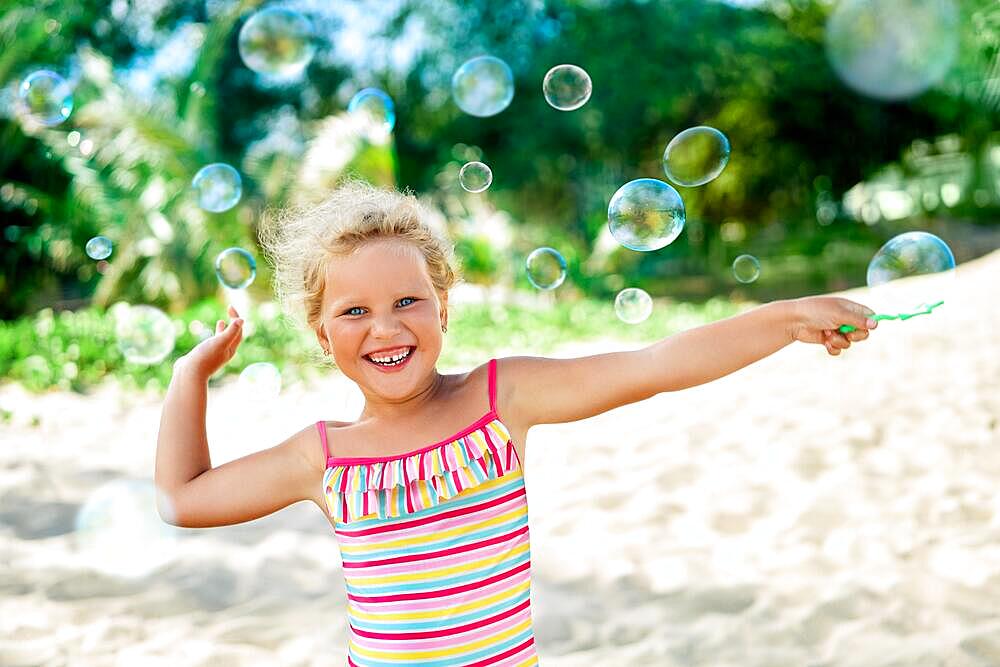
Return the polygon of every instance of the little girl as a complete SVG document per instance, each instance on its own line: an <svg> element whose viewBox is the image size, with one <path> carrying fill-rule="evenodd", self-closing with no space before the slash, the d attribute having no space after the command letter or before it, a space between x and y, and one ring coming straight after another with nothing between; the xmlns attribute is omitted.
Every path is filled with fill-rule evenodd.
<svg viewBox="0 0 1000 667"><path fill-rule="evenodd" d="M356 422L321 421L307 426L276 446L212 468L205 427L207 379L234 355L241 341L243 321L230 306L230 322L218 321L215 334L177 360L164 404L157 445L155 482L171 501L159 510L165 522L184 527L211 527L250 521L307 499L324 512L339 543L348 598L348 666L525 666L537 664L530 610L530 557L526 493L522 474L528 430L535 425L579 420L668 391L676 391L718 379L769 355L796 340L823 345L832 356L869 335L871 309L843 298L813 297L769 303L737 316L677 334L638 350L567 359L514 357L492 360L468 372L442 375L436 367L448 321L448 292L457 280L448 245L428 226L426 214L414 197L350 182L320 206L266 222L261 235L282 304L299 314L340 371L359 385L366 401ZM845 336L835 330L843 323L858 328Z"/></svg>

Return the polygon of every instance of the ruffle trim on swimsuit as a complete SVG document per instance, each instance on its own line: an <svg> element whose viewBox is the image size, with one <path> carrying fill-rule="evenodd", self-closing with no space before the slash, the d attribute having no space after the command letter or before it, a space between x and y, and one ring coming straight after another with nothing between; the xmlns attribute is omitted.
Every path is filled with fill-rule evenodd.
<svg viewBox="0 0 1000 667"><path fill-rule="evenodd" d="M456 439L431 448L381 461L331 466L326 469L323 481L327 511L337 521L345 523L372 516L382 519L404 516L434 506L486 481L499 478L521 466L508 431L499 419L494 419Z"/></svg>

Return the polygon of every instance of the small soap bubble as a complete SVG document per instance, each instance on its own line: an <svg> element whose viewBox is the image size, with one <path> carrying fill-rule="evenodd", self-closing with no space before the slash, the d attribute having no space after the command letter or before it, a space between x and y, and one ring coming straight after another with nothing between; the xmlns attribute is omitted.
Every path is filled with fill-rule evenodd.
<svg viewBox="0 0 1000 667"><path fill-rule="evenodd" d="M257 402L263 402L277 398L281 391L282 381L280 370L273 364L268 362L257 362L249 365L240 373L239 384L242 392L251 400Z"/></svg>
<svg viewBox="0 0 1000 667"><path fill-rule="evenodd" d="M526 267L528 279L536 288L544 290L551 290L556 288L565 281L567 265L562 255L555 249L548 247L540 247L530 253L526 261Z"/></svg>
<svg viewBox="0 0 1000 667"><path fill-rule="evenodd" d="M881 100L902 100L918 95L942 80L955 61L959 48L959 12L954 0L841 0L830 15L825 30L826 53L833 69L846 84L861 94Z"/></svg>
<svg viewBox="0 0 1000 667"><path fill-rule="evenodd" d="M239 202L242 192L242 184L239 172L230 165L223 163L213 163L201 168L196 174L192 181L192 185L197 193L199 206L206 211L218 213L223 212L233 207Z"/></svg>
<svg viewBox="0 0 1000 667"><path fill-rule="evenodd" d="M493 175L489 166L481 162L473 161L465 164L461 169L459 173L459 181L462 188L469 192L476 193L482 192L489 188L492 183Z"/></svg>
<svg viewBox="0 0 1000 667"><path fill-rule="evenodd" d="M85 251L88 257L95 260L104 260L112 254L113 246L111 240L103 236L97 236L90 239L85 246Z"/></svg>
<svg viewBox="0 0 1000 667"><path fill-rule="evenodd" d="M507 108L514 96L514 84L512 71L504 61L492 56L479 56L466 62L455 71L452 80L452 95L458 107L464 112L477 117L487 117L495 115Z"/></svg>
<svg viewBox="0 0 1000 667"><path fill-rule="evenodd" d="M656 179L644 178L631 181L618 189L611 199L608 210L608 222L611 235L624 247L639 251L657 250L667 245L679 236L685 224L685 209L681 197L672 186Z"/></svg>
<svg viewBox="0 0 1000 667"><path fill-rule="evenodd" d="M742 254L735 259L732 265L733 274L737 281L744 283L750 283L756 281L760 274L761 269L760 264L757 258L748 254Z"/></svg>
<svg viewBox="0 0 1000 667"><path fill-rule="evenodd" d="M127 306L122 303L123 307L115 308L115 331L119 348L127 360L133 363L147 365L159 363L169 355L174 348L176 332L172 322L168 316L157 308L146 305Z"/></svg>
<svg viewBox="0 0 1000 667"><path fill-rule="evenodd" d="M668 144L663 155L663 166L666 176L673 182L683 186L690 187L702 185L714 179L723 171L729 160L730 154L730 144L726 136L717 129L706 126L697 126L685 130L676 135Z"/></svg>
<svg viewBox="0 0 1000 667"><path fill-rule="evenodd" d="M388 134L394 127L396 118L394 103L390 96L382 90L375 88L365 88L354 95L348 104L348 112L361 119L364 125L374 131Z"/></svg>
<svg viewBox="0 0 1000 667"><path fill-rule="evenodd" d="M568 111L580 108L590 99L592 91L592 81L587 72L578 66L569 64L563 64L551 68L544 77L543 84L543 93L548 104L557 110Z"/></svg>
<svg viewBox="0 0 1000 667"><path fill-rule="evenodd" d="M869 287L874 288L875 305L871 307L893 314L910 311L946 298L953 284L955 273L955 258L947 243L937 236L928 232L912 231L895 236L884 244L876 253L868 266L866 278Z"/></svg>
<svg viewBox="0 0 1000 667"><path fill-rule="evenodd" d="M89 494L86 500L76 514L71 544L78 557L89 567L108 575L129 578L144 577L174 558L179 531L165 520L176 521L176 514L169 496L149 480L119 479L104 484Z"/></svg>
<svg viewBox="0 0 1000 667"><path fill-rule="evenodd" d="M305 16L293 10L277 7L272 7L255 12L243 25L239 32L238 47L241 58L248 68L260 73L288 77L301 73L311 61L315 53L315 48L312 24Z"/></svg>
<svg viewBox="0 0 1000 667"><path fill-rule="evenodd" d="M653 305L652 299L648 293L638 288L626 288L618 293L615 300L615 312L619 319L625 323L634 324L640 323L648 319L652 311Z"/></svg>
<svg viewBox="0 0 1000 667"><path fill-rule="evenodd" d="M20 112L38 124L49 127L63 123L70 115L74 105L72 88L62 76L50 70L39 70L27 75L18 88L18 102Z"/></svg>
<svg viewBox="0 0 1000 667"><path fill-rule="evenodd" d="M231 289L242 289L252 284L256 276L256 261L248 251L238 247L231 247L220 252L215 261L215 269L218 279L222 285Z"/></svg>

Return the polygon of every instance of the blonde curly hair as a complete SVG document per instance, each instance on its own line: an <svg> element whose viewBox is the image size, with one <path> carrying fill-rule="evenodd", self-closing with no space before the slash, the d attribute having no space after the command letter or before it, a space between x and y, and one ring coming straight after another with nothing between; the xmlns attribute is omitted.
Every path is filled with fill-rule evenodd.
<svg viewBox="0 0 1000 667"><path fill-rule="evenodd" d="M261 246L274 271L274 288L284 311L310 330L315 330L320 323L327 264L331 259L348 255L369 241L381 239L399 239L413 244L424 256L433 286L445 295L460 279L452 245L430 225L431 215L411 192L381 189L359 180L347 180L323 201L313 206L294 206L264 215L258 233Z"/></svg>

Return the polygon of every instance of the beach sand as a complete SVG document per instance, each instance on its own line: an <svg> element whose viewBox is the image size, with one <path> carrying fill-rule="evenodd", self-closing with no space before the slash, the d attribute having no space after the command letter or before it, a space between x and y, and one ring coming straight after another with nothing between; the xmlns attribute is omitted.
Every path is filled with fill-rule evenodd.
<svg viewBox="0 0 1000 667"><path fill-rule="evenodd" d="M882 322L870 339L832 358L820 346L797 343L746 369L710 384L656 397L582 422L536 427L529 436L525 469L532 540L534 622L542 666L626 665L741 667L1000 666L1000 251L959 267L954 295L933 315L902 322ZM92 493L112 479L151 480L161 398L128 394L108 385L88 396L55 392L36 397L9 383L0 388L0 405L15 414L0 432L0 666L233 667L264 665L343 666L346 649L345 593L335 537L314 505L304 502L248 524L204 530L181 529L168 547L139 539L144 554L159 566L142 575L116 576L89 567L73 528L78 511ZM269 447L312 420L350 418L361 404L342 377L287 388L275 403L253 404L233 382L211 390L208 427L214 465ZM620 342L571 344L552 357L629 348ZM864 289L842 294L864 302Z"/></svg>

